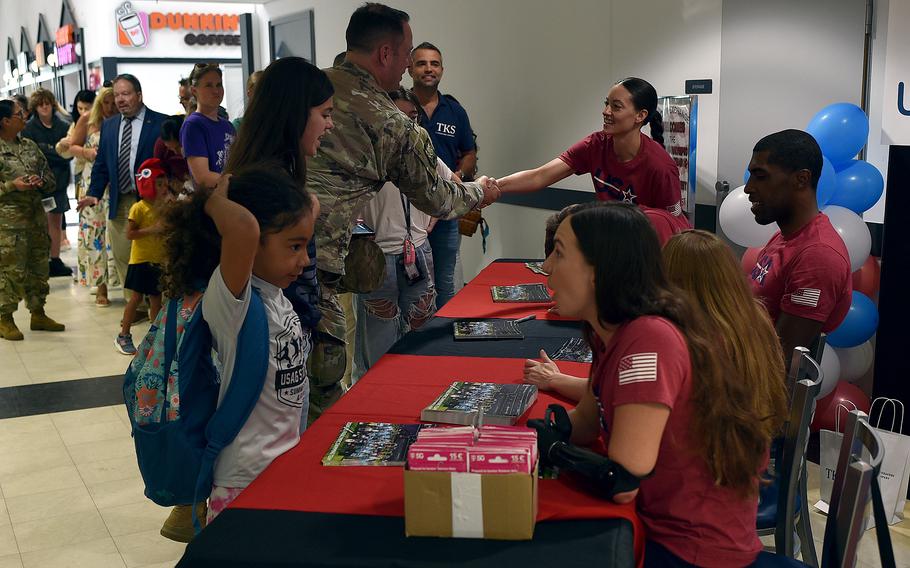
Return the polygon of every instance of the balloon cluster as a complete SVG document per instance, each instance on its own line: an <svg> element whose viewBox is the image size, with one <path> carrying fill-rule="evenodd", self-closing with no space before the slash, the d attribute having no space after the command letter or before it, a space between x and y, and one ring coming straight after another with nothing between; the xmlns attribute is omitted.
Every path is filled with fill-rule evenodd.
<svg viewBox="0 0 910 568"><path fill-rule="evenodd" d="M866 374L873 363L873 349L869 341L875 333L878 323L877 307L872 299L878 294L880 268L876 258L870 256L871 235L861 215L879 201L884 189L884 179L876 167L864 161L853 159L867 142L869 127L868 118L860 108L850 103L837 103L825 107L812 118L806 129L817 141L823 153L823 167L816 193L819 208L825 213L845 244L853 273L853 294L850 309L843 322L828 335L826 348L821 363L825 376L813 426L833 427L833 419L839 401L848 400L861 408L868 405L868 400L855 385L850 384ZM719 222L728 238L741 246L749 247L742 259L744 269L749 273L757 262L759 251L778 229L776 224L761 226L755 221L748 198L742 185L730 192L720 207ZM744 185L749 179L748 169L744 177Z"/></svg>

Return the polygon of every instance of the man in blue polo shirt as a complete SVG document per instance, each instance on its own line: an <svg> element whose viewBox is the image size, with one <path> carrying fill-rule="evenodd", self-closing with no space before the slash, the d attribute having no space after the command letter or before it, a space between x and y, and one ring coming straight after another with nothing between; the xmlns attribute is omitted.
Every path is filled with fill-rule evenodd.
<svg viewBox="0 0 910 568"><path fill-rule="evenodd" d="M444 72L440 50L431 43L423 42L412 51L412 64L409 71L413 81L413 90L421 104L424 114L421 118L421 124L429 133L438 157L457 175L465 181L472 180L476 173L476 149L473 132L466 112L454 97L439 93L438 86ZM440 308L454 296L454 275L457 255L460 245L460 236L457 219L448 221L441 220L436 223L428 237L433 252L435 284L437 292L437 308Z"/></svg>

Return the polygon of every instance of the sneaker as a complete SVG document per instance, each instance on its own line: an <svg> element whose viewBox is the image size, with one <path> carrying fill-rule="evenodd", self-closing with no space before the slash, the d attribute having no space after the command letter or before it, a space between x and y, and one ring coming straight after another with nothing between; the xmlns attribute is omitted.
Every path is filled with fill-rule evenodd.
<svg viewBox="0 0 910 568"><path fill-rule="evenodd" d="M119 353L130 356L135 355L137 351L133 343L132 336L128 334L126 335L119 334L115 340L115 347Z"/></svg>
<svg viewBox="0 0 910 568"><path fill-rule="evenodd" d="M73 276L73 270L65 265L60 258L51 258L49 262L49 276L52 277Z"/></svg>

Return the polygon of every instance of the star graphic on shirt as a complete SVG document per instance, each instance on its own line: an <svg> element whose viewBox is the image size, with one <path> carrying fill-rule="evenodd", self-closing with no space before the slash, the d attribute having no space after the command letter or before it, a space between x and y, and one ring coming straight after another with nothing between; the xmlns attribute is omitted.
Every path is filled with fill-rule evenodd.
<svg viewBox="0 0 910 568"><path fill-rule="evenodd" d="M762 257L756 264L751 273L751 278L757 282L760 286L763 285L763 281L768 274L772 265L772 260L767 257Z"/></svg>
<svg viewBox="0 0 910 568"><path fill-rule="evenodd" d="M631 189L626 189L622 190L623 197L622 201L626 203L634 204L634 201L637 197Z"/></svg>

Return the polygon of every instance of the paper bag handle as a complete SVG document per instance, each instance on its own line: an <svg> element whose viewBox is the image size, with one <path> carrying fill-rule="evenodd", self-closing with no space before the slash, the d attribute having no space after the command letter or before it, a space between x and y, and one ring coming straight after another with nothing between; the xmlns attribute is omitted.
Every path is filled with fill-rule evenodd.
<svg viewBox="0 0 910 568"><path fill-rule="evenodd" d="M854 402L848 400L844 400L838 403L835 413L835 432L842 433L840 427L840 413L841 409L848 413L852 411L847 405L847 403L853 406L852 410L858 410L858 409Z"/></svg>
<svg viewBox="0 0 910 568"><path fill-rule="evenodd" d="M874 426L876 429L880 429L880 423L882 415L887 405L891 405L893 409L892 422L890 432L903 433L904 405L900 400L886 397L877 397L872 402L870 409L870 417L873 413L877 402L882 401L882 405ZM898 407L900 408L900 417L899 422L897 421ZM894 430L897 423L898 429Z"/></svg>

